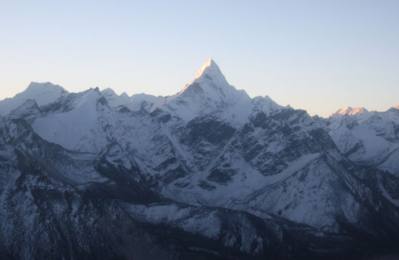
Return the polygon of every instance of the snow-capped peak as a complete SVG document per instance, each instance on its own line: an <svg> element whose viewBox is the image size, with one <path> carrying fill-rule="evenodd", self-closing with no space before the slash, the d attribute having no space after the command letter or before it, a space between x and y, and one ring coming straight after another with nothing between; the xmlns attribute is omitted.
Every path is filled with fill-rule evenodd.
<svg viewBox="0 0 399 260"><path fill-rule="evenodd" d="M219 67L215 62L213 59L209 58L201 67L197 72L195 78L194 82L200 83L201 82L208 82L212 81L213 85L221 87L222 86L230 86L224 76Z"/></svg>
<svg viewBox="0 0 399 260"><path fill-rule="evenodd" d="M188 121L198 116L209 114L223 114L226 112L230 112L235 115L228 116L237 118L237 112L246 111L250 110L251 100L245 91L237 90L227 82L224 76L218 66L212 59L208 59L198 71L195 78L191 83L186 85L182 91L171 97L167 101L164 108L181 118ZM224 114L224 119L227 119Z"/></svg>
<svg viewBox="0 0 399 260"><path fill-rule="evenodd" d="M368 110L363 107L353 107L347 106L349 107L342 108L336 111L332 116L353 116L362 114L368 112Z"/></svg>
<svg viewBox="0 0 399 260"><path fill-rule="evenodd" d="M282 108L268 97L259 97L252 100L244 90L239 90L228 83L217 64L212 59L208 59L198 71L195 79L180 92L173 96L167 99L167 101L162 107L185 121L189 121L196 117L207 115L211 115L232 125L242 125L247 122L251 113L260 111L268 113Z"/></svg>
<svg viewBox="0 0 399 260"><path fill-rule="evenodd" d="M101 92L103 95L108 96L115 96L117 95L114 90L110 88L105 88L107 89L103 89Z"/></svg>
<svg viewBox="0 0 399 260"><path fill-rule="evenodd" d="M207 98L220 101L229 101L226 99L230 99L235 97L238 95L246 95L245 91L239 91L229 84L218 66L212 59L208 59L201 67L197 72L194 80L189 84L180 92L176 96L187 96L202 94L206 96Z"/></svg>
<svg viewBox="0 0 399 260"><path fill-rule="evenodd" d="M50 82L31 82L28 86L26 90L25 91L30 92L41 91L39 90L46 89L56 89L65 91L61 86L54 84Z"/></svg>
<svg viewBox="0 0 399 260"><path fill-rule="evenodd" d="M107 88L101 91L101 92L103 96L104 96L111 107L116 107L122 105L127 105L131 103L131 99L126 93L122 93L121 95L116 94L114 90L110 88Z"/></svg>
<svg viewBox="0 0 399 260"><path fill-rule="evenodd" d="M47 82L44 83L32 82L24 91L16 95L12 98L10 98L0 101L0 114L5 115L9 113L13 110L17 108L28 100L31 99L35 101L39 106L43 106L51 103L57 100L58 98L67 93L61 86L57 85Z"/></svg>
<svg viewBox="0 0 399 260"><path fill-rule="evenodd" d="M215 77L223 76L223 75L220 69L213 59L209 58L203 64L199 70L197 70L196 75L196 79L197 79L205 75L212 76L217 76Z"/></svg>

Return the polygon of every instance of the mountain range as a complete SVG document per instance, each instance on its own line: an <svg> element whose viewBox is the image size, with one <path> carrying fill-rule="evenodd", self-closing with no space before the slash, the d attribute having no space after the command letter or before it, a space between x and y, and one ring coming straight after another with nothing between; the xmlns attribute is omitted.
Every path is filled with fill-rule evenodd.
<svg viewBox="0 0 399 260"><path fill-rule="evenodd" d="M247 93L230 85L214 61L209 59L199 70L194 80L173 96L118 95L111 89L92 88L78 93L70 93L60 86L49 83L31 83L27 89L14 97L0 101L0 259L336 259L359 258L398 253L399 235L399 106L383 112L375 112L360 108L344 108L327 118L311 116L305 111L279 105L268 96L251 98Z"/></svg>

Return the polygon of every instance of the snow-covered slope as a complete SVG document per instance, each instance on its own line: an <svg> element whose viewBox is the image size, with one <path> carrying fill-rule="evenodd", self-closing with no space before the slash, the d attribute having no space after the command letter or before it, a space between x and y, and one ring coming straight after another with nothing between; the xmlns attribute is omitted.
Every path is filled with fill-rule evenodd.
<svg viewBox="0 0 399 260"><path fill-rule="evenodd" d="M109 116L110 109L107 102L98 89L90 89L82 93L67 95L63 99L59 100L60 108L46 112L40 117L35 120L32 126L39 135L47 140L58 144L68 149L85 152L99 152L105 147L106 141L106 137L103 129L107 124L102 118Z"/></svg>
<svg viewBox="0 0 399 260"><path fill-rule="evenodd" d="M384 112L365 112L338 116L334 115L329 119L328 126L330 130L330 134L340 150L343 153L355 162L365 165L371 165L390 172L399 176L399 163L397 163L399 159L399 109L392 108Z"/></svg>
<svg viewBox="0 0 399 260"><path fill-rule="evenodd" d="M342 221L353 223L357 221L361 213L366 214L352 187L346 183L344 176L352 178L350 166L340 154L322 124L314 121L304 112L291 109L286 109L267 115L262 112L250 118L249 122L241 128L235 129L216 121L202 119L186 126L178 136L181 143L179 147L183 154L187 154L186 160L197 167L189 169L188 174L182 174L169 183L160 184L162 194L170 198L187 203L239 209L262 216L263 213L272 213L290 220L331 231L340 230ZM209 133L204 129L214 129Z"/></svg>
<svg viewBox="0 0 399 260"><path fill-rule="evenodd" d="M53 102L59 98L67 92L61 87L57 85L50 83L40 83L32 82L25 91L18 94L14 97L5 99L0 102L0 115L6 115L10 112L18 107L30 99L35 101L40 106L46 105Z"/></svg>
<svg viewBox="0 0 399 260"><path fill-rule="evenodd" d="M51 240L32 231L31 226L45 230L44 236L57 236L67 233L66 237L86 253L96 249L95 244L103 244L103 237L111 237L109 251L101 247L111 259L114 252L127 251L128 245L142 245L124 232L131 229L146 236L143 242L146 246L157 248L157 253L169 256L172 247L180 254L198 255L193 248L198 248L205 256L216 255L222 258L237 257L291 257L324 254L332 256L347 247L365 250L387 247L399 239L399 197L398 158L399 110L393 108L383 113L350 108L340 110L328 120L311 117L304 111L278 105L268 96L251 98L243 91L236 89L229 84L214 61L208 60L199 71L195 79L177 94L167 97L158 97L142 94L132 96L118 95L110 89L101 91L97 88L78 93L63 93L55 100L44 102L30 97L0 120L0 171L5 177L0 179L0 215L7 240L6 248L14 247L13 240L37 246L24 248L24 253L43 244L33 242L41 238L44 244ZM13 217L23 224L32 221L39 226L25 224L22 233L13 222ZM47 230L41 220L49 218L54 221ZM121 240L127 247L119 248L112 243ZM68 234L66 225L57 222L70 224L75 227ZM92 244L85 234L94 232ZM31 190L40 190L40 197L31 194ZM156 243L157 239L166 241L164 245ZM50 217L45 209L56 212ZM12 209L15 202L23 206ZM135 252L145 253L134 246ZM158 232L159 225L166 232ZM9 194L18 194L17 200ZM93 225L92 221L105 225ZM3 250L0 242L0 257ZM34 205L42 205L37 210Z"/></svg>
<svg viewBox="0 0 399 260"><path fill-rule="evenodd" d="M131 164L120 161L116 155L122 151L114 146L98 156L82 153L67 151L60 146L49 143L37 136L23 120L0 120L0 127L0 243L0 254L4 259L15 258L19 259L90 258L117 258L128 259L133 255L139 259L190 259L194 256L199 259L247 258L290 258L298 254L309 257L338 256L356 252L346 245L354 243L350 238L319 232L309 227L288 221L269 215L261 218L239 211L182 204L163 199L149 189L149 183L137 178L137 168Z"/></svg>

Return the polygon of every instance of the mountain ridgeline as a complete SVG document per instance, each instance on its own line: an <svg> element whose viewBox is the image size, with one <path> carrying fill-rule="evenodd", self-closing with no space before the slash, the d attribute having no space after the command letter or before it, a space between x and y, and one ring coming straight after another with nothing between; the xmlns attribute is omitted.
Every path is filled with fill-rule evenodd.
<svg viewBox="0 0 399 260"><path fill-rule="evenodd" d="M329 118L311 117L305 111L279 105L267 96L251 98L242 90L238 90L229 84L214 61L208 60L199 71L194 80L174 96L160 97L143 94L130 96L96 88L77 93L71 93L52 83L31 83L25 91L0 103L0 259L316 259L359 258L398 253L399 237L399 109L394 107L384 112L371 112L361 108L342 108Z"/></svg>

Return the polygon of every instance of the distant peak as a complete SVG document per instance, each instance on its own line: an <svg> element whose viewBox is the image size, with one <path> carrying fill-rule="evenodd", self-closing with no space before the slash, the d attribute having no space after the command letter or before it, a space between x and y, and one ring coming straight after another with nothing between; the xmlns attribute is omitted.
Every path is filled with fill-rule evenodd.
<svg viewBox="0 0 399 260"><path fill-rule="evenodd" d="M123 92L120 96L124 98L129 98L129 95L125 92Z"/></svg>
<svg viewBox="0 0 399 260"><path fill-rule="evenodd" d="M104 95L112 96L116 96L117 95L113 89L109 88L106 88L101 91Z"/></svg>
<svg viewBox="0 0 399 260"><path fill-rule="evenodd" d="M100 96L101 94L100 88L98 87L96 87L92 88L94 87L90 88L82 92L85 95L89 95Z"/></svg>
<svg viewBox="0 0 399 260"><path fill-rule="evenodd" d="M348 115L350 116L362 114L368 112L364 107L349 107L342 108L336 111L333 115L334 116L343 116Z"/></svg>
<svg viewBox="0 0 399 260"><path fill-rule="evenodd" d="M50 82L32 82L28 85L27 90L33 90L47 88L45 89L51 88L58 89L64 91L65 91L61 86L54 84Z"/></svg>

